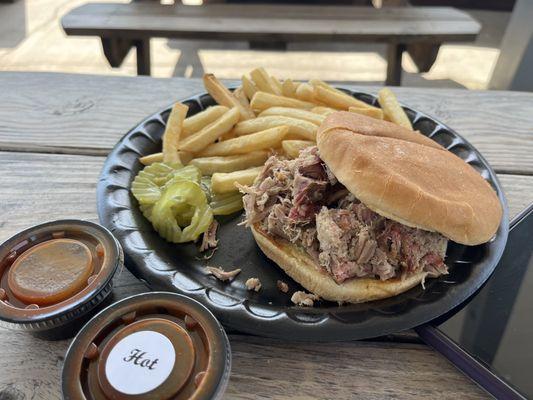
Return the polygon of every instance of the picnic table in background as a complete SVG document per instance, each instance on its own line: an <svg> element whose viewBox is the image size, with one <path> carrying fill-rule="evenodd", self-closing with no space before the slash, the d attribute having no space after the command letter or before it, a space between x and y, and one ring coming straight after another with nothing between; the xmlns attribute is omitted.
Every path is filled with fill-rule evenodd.
<svg viewBox="0 0 533 400"><path fill-rule="evenodd" d="M112 67L119 67L130 50L135 47L137 54L137 71L139 75L150 75L150 38L157 37L200 40L241 40L250 42L253 48L284 48L288 42L316 41L337 42L379 42L388 44L386 85L401 85L402 53L407 50L420 72L428 72L435 60L440 46L443 42L474 41L481 28L480 24L466 13L450 7L388 7L380 9L357 6L286 4L206 4L201 6L165 5L150 1L126 3L88 3L74 9L62 18L62 26L67 35L100 36L105 56Z"/></svg>
<svg viewBox="0 0 533 400"><path fill-rule="evenodd" d="M142 119L175 101L204 91L201 80L112 77L68 74L1 72L0 79L2 98L0 105L0 174L3 180L0 195L0 241L20 230L51 219L79 218L97 222L95 189L105 156L122 136ZM227 399L274 398L351 398L380 399L389 397L423 399L431 398L480 399L490 396L457 370L442 356L421 342L413 331L370 340L334 343L298 343L290 340L275 340L229 332L233 356L232 374L226 394ZM533 113L533 94L525 93L399 88L395 90L400 100L449 124L479 149L495 169L506 193L512 218L533 200ZM70 341L43 341L24 333L0 329L0 398L15 399L32 398L48 400L61 398L60 374L65 353ZM115 276L114 300L150 290L126 270ZM377 93L378 87L348 87L352 89Z"/></svg>

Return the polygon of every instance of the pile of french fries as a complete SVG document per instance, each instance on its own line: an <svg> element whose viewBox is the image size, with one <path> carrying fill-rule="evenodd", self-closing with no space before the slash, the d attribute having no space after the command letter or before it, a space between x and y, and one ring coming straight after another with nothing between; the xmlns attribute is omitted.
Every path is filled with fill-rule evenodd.
<svg viewBox="0 0 533 400"><path fill-rule="evenodd" d="M242 85L233 91L228 90L213 74L206 74L203 79L206 90L218 104L187 118L188 106L177 102L172 109L167 122L163 138L162 152L143 157L139 160L146 166L155 162L178 163L197 166L204 175L211 175L211 188L214 193L224 194L237 191L236 183L250 186L261 171L261 167L272 152L281 153L290 158L296 158L302 149L316 144L317 129L327 116L336 111L343 110L390 121L412 130L410 121L390 89L385 88L380 91L378 98L381 109L356 99L320 80L313 79L308 82L295 82L290 79L282 81L270 75L261 67L242 77Z"/></svg>

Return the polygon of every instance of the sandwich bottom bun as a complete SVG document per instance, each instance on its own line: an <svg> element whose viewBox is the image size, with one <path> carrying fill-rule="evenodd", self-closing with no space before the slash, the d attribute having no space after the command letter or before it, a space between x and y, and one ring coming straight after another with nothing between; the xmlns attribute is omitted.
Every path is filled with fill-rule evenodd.
<svg viewBox="0 0 533 400"><path fill-rule="evenodd" d="M402 280L396 278L383 281L376 279L360 278L354 278L338 284L325 272L320 269L315 262L304 250L297 246L280 239L276 239L264 232L257 223L251 229L256 242L265 255L283 269L287 275L300 284L308 291L317 295L323 299L331 301L351 303L360 303L392 297L404 292L423 282L428 273L422 272L409 276Z"/></svg>

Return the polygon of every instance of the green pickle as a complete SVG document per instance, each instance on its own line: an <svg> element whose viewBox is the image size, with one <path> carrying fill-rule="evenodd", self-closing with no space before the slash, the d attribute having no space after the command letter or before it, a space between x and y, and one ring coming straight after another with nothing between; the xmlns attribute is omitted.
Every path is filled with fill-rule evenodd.
<svg viewBox="0 0 533 400"><path fill-rule="evenodd" d="M209 176L202 176L200 183L200 184L202 188L206 194L209 203L210 202L211 202L212 195L211 190L211 177Z"/></svg>
<svg viewBox="0 0 533 400"><path fill-rule="evenodd" d="M197 240L199 236L207 230L212 222L214 215L228 215L242 210L242 194L235 193L220 195L211 193L211 182L210 177L202 176L200 170L194 166L183 166L179 164L154 163L140 171L133 181L131 189L132 193L139 203L139 207L142 213L152 224L155 230L166 240L175 243L180 243Z"/></svg>
<svg viewBox="0 0 533 400"><path fill-rule="evenodd" d="M201 177L202 179L201 172L197 167L191 165L191 166L182 167L172 172L170 177L170 181L173 181L177 179L192 181L200 185Z"/></svg>
<svg viewBox="0 0 533 400"><path fill-rule="evenodd" d="M161 186L165 184L171 177L173 172L177 169L182 168L182 164L176 164L154 163L140 171L132 183L132 192L141 205L153 204L158 201L161 194Z"/></svg>
<svg viewBox="0 0 533 400"><path fill-rule="evenodd" d="M151 222L158 233L167 240L174 243L181 243L195 240L204 232L208 229L213 220L213 213L208 205L205 194L197 182L182 180L178 179L167 184L158 201L154 206L151 215ZM179 218L176 218L175 210L178 210Z"/></svg>
<svg viewBox="0 0 533 400"><path fill-rule="evenodd" d="M220 195L214 195L211 199L210 206L212 210L214 215L228 215L240 211L243 207L242 199L243 195L237 192L238 193L232 193Z"/></svg>

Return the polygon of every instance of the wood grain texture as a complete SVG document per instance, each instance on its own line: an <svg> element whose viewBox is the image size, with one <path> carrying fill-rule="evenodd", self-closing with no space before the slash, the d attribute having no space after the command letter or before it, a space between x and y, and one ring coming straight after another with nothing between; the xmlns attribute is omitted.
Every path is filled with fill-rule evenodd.
<svg viewBox="0 0 533 400"><path fill-rule="evenodd" d="M225 395L225 399L310 399L341 398L380 399L393 397L397 399L424 399L431 398L454 399L486 399L488 395L471 382L440 355L424 345L362 342L353 342L318 344L307 344L230 334L233 361L231 378ZM61 370L69 340L49 342L37 339L25 333L0 330L0 340L3 356L0 360L0 399L30 399L51 400L60 399Z"/></svg>
<svg viewBox="0 0 533 400"><path fill-rule="evenodd" d="M69 217L97 221L95 187L105 154L126 131L144 117L180 98L202 91L200 82L176 79L120 78L51 74L0 73L0 90L3 100L0 106L0 149L10 150L0 153L0 175L3 179L0 200L0 241L20 230L46 220ZM322 344L298 343L231 334L230 339L233 352L233 370L226 397L234 399L269 398L429 398L487 398L486 394L438 354L421 343L409 343L369 341ZM497 169L509 203L511 217L533 201L533 117L529 112L533 104L533 94L498 92L475 92L398 88L396 92L401 100L448 123L475 144ZM69 341L50 342L37 339L27 334L0 329L0 399L60 399L60 374L63 360ZM115 277L114 297L118 299L148 290L125 269ZM412 332L393 337L389 340L413 340ZM41 154L46 152L71 154ZM362 89L375 92L377 88Z"/></svg>
<svg viewBox="0 0 533 400"><path fill-rule="evenodd" d="M422 344L390 343L370 341L323 344L306 344L280 341L241 335L230 335L233 354L233 366L231 380L225 398L239 399L266 398L352 398L379 399L392 396L396 398L486 398L486 394L451 366L443 357ZM46 220L65 217L82 218L96 221L96 209L95 186L104 158L88 156L0 152L0 174L3 183L0 195L0 240L4 240L19 230ZM0 399L59 399L61 366L69 341L50 342L37 339L27 334L0 329L0 347L4 353L0 360ZM533 176L499 175L510 203L511 215L518 213L525 205L533 200ZM118 299L146 291L145 286L125 270L115 277L114 297Z"/></svg>
<svg viewBox="0 0 533 400"><path fill-rule="evenodd" d="M233 371L226 394L226 398L247 399L382 399L390 398L401 399L469 399L488 398L487 394L462 375L443 357L426 346L417 344L393 344L365 342L355 342L308 344L234 335L229 337L232 344Z"/></svg>
<svg viewBox="0 0 533 400"><path fill-rule="evenodd" d="M251 4L213 4L200 7L177 5L163 5L140 2L129 4L90 3L74 9L62 18L62 26L68 35L86 35L127 38L165 37L187 39L282 41L347 40L399 42L430 41L437 43L448 41L460 41L473 40L480 30L480 25L467 14L452 8L439 7L393 8L376 9L372 7L294 5L278 4L274 6Z"/></svg>
<svg viewBox="0 0 533 400"><path fill-rule="evenodd" d="M103 155L111 149L120 137L144 118L178 100L205 91L199 80L173 79L138 78L38 73L1 73L0 78L0 89L3 101L0 110L0 150L70 153ZM433 116L450 126L476 146L497 171L521 174L533 174L533 112L533 94L514 92L495 92L436 89L394 88L400 100L412 107ZM379 88L341 85L375 94Z"/></svg>
<svg viewBox="0 0 533 400"><path fill-rule="evenodd" d="M65 218L80 218L97 222L96 205L96 185L101 168L105 159L100 157L71 155L0 152L0 175L2 179L2 189L0 195L0 241L17 232L32 225L54 219ZM533 201L533 176L498 174L509 204L510 218L516 215Z"/></svg>

